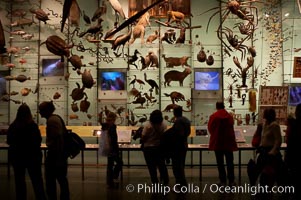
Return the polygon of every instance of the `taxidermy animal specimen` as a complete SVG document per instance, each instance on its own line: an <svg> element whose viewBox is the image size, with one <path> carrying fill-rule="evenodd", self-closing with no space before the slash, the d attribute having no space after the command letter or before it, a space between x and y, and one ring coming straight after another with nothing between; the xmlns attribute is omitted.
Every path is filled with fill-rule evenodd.
<svg viewBox="0 0 301 200"><path fill-rule="evenodd" d="M243 42L242 38L241 40L238 39L238 35L234 35L232 30L226 27L224 29L223 27L221 33L219 33L219 39L222 41L229 51L233 51L232 48L234 48L236 50L240 51L242 56L241 56L243 59L248 51L248 47L246 45L242 44ZM231 46L227 45L222 39L222 35L224 34L227 40L230 45Z"/></svg>
<svg viewBox="0 0 301 200"><path fill-rule="evenodd" d="M83 59L83 56L73 55L69 57L68 60L72 65L74 67L71 69L75 70L73 71L80 70L82 66L84 66L86 65L83 65L81 59Z"/></svg>
<svg viewBox="0 0 301 200"><path fill-rule="evenodd" d="M88 33L93 35L94 37L95 38L96 38L96 34L101 33L102 31L102 25L103 19L101 18L99 18L97 24L93 26L92 26L86 30L86 31L79 34L79 37L82 37Z"/></svg>
<svg viewBox="0 0 301 200"><path fill-rule="evenodd" d="M12 23L11 22L11 27L15 27L19 26L23 29L25 25L29 25L28 26L32 25L33 21L33 19L21 18L17 20Z"/></svg>
<svg viewBox="0 0 301 200"><path fill-rule="evenodd" d="M70 52L69 49L73 47L72 46L68 46L63 39L56 35L52 35L48 37L46 41L40 44L43 45L45 43L48 50L49 51L54 54L60 56L61 56L61 60L63 63L64 59L64 56L68 57L70 56Z"/></svg>
<svg viewBox="0 0 301 200"><path fill-rule="evenodd" d="M169 94L165 93L163 94L167 97L171 97L170 98L173 104L175 104L175 102L181 101L185 101L185 97L182 93L174 91Z"/></svg>
<svg viewBox="0 0 301 200"><path fill-rule="evenodd" d="M88 23L90 25L91 24L91 20L89 16L87 15L86 14L84 10L83 13L83 18L87 25Z"/></svg>
<svg viewBox="0 0 301 200"><path fill-rule="evenodd" d="M148 66L153 67L159 68L159 60L157 55L152 51L150 51L147 56L148 56L150 61L150 65Z"/></svg>
<svg viewBox="0 0 301 200"><path fill-rule="evenodd" d="M63 6L62 16L61 31L62 33L64 30L64 26L66 21L69 16L72 3L73 0L65 0Z"/></svg>
<svg viewBox="0 0 301 200"><path fill-rule="evenodd" d="M164 53L162 56L163 58L166 63L166 68L172 68L176 66L182 66L182 67L186 66L191 67L187 64L187 60L191 57L186 56L178 57L166 57Z"/></svg>
<svg viewBox="0 0 301 200"><path fill-rule="evenodd" d="M130 28L129 32L126 34L120 35L116 37L112 44L112 50L113 50L115 55L118 57L122 54L124 53L124 47L125 43L129 41L132 33L132 29ZM118 54L119 49L122 44L122 53Z"/></svg>
<svg viewBox="0 0 301 200"><path fill-rule="evenodd" d="M2 54L6 53L5 42L5 37L3 28L2 23L0 18L0 54Z"/></svg>
<svg viewBox="0 0 301 200"><path fill-rule="evenodd" d="M150 26L150 22L149 21L150 15L148 11L146 13L142 15L138 22L134 27L132 37L130 41L129 40L129 44L135 43L134 42L135 40L140 37L141 41L141 44L145 44L144 43L145 27L148 26Z"/></svg>
<svg viewBox="0 0 301 200"><path fill-rule="evenodd" d="M177 25L182 27L184 22L188 27L189 25L189 23L185 21L185 16L182 12L176 11L167 11L167 15L168 19L166 23L167 25L168 26L174 22L176 22Z"/></svg>
<svg viewBox="0 0 301 200"><path fill-rule="evenodd" d="M143 108L143 104L146 102L146 98L144 97L138 96L140 97L138 97L133 101L131 102L134 104L141 104L141 107L138 108Z"/></svg>
<svg viewBox="0 0 301 200"><path fill-rule="evenodd" d="M201 49L197 55L197 60L200 62L205 62L207 58L206 52L204 51L204 47L201 47Z"/></svg>
<svg viewBox="0 0 301 200"><path fill-rule="evenodd" d="M122 7L119 1L117 0L109 0L109 2L114 10L115 12L116 19L115 22L119 22L119 18L118 14L119 15L124 19L125 19L125 15Z"/></svg>
<svg viewBox="0 0 301 200"><path fill-rule="evenodd" d="M140 61L142 66L141 67L141 71L147 68L148 66L149 68L150 63L150 59L148 54L146 57L140 56Z"/></svg>
<svg viewBox="0 0 301 200"><path fill-rule="evenodd" d="M73 25L77 27L78 27L80 23L80 19L81 11L79 6L76 0L72 0L71 6L70 9L68 18L69 18L70 25L73 26Z"/></svg>
<svg viewBox="0 0 301 200"><path fill-rule="evenodd" d="M150 44L154 41L159 37L159 34L157 30L155 30L154 34L149 35L147 39L146 38L146 43L150 43Z"/></svg>
<svg viewBox="0 0 301 200"><path fill-rule="evenodd" d="M46 12L41 9L34 9L32 8L28 10L30 11L30 12L34 14L35 14L35 18L39 20L40 21L44 22L46 25L46 21L50 20L48 16L48 14L44 13Z"/></svg>
<svg viewBox="0 0 301 200"><path fill-rule="evenodd" d="M157 83L152 79L147 79L147 76L145 72L144 74L144 78L145 82L147 82L151 87L150 91L154 91L152 90L155 89L155 93L158 94L159 92L159 87Z"/></svg>
<svg viewBox="0 0 301 200"><path fill-rule="evenodd" d="M15 9L11 11L8 10L7 12L8 12L6 16L7 17L17 17L21 18L25 17L25 16L27 13L27 11L23 9Z"/></svg>
<svg viewBox="0 0 301 200"><path fill-rule="evenodd" d="M185 40L186 27L185 29L184 27L180 29L180 34L176 41L177 45L179 43L184 44Z"/></svg>
<svg viewBox="0 0 301 200"><path fill-rule="evenodd" d="M144 94L143 92L143 94L147 100L147 105L150 101L151 104L152 102L152 104L156 102L157 100L153 98L155 97L148 95L149 94L145 92Z"/></svg>
<svg viewBox="0 0 301 200"><path fill-rule="evenodd" d="M106 6L104 1L102 1L102 6L101 6L98 8L96 10L93 15L91 19L93 22L97 20L99 18L104 14L106 13Z"/></svg>
<svg viewBox="0 0 301 200"><path fill-rule="evenodd" d="M185 68L183 72L181 72L174 70L168 71L168 72L164 74L164 84L165 88L167 83L168 86L170 86L170 82L173 81L178 81L180 86L183 86L183 82L186 77L190 74L191 74L191 69L189 68Z"/></svg>
<svg viewBox="0 0 301 200"><path fill-rule="evenodd" d="M221 18L221 22L216 32L217 32L218 37L226 48L230 51L232 51L231 46L235 49L243 52L246 47L242 46L244 41L252 37L253 33L258 22L258 8L253 5L251 1L243 1L230 0L222 2L221 6L215 7L208 10L200 14L201 15L213 10L218 10L211 15L207 24L206 32L208 32L209 25L213 17L219 13L222 13ZM245 39L238 40L237 37L239 36L233 34L232 30L227 30L229 29L222 24L227 20L230 15L230 13L242 20L248 21L249 24L242 26L235 26L240 29L241 34L246 35ZM229 42L230 46L223 40L222 34L225 34L228 42ZM261 1L255 1L258 2L263 2Z"/></svg>
<svg viewBox="0 0 301 200"><path fill-rule="evenodd" d="M168 104L162 112L172 112L170 111L178 107L180 105L174 104L169 104L169 106Z"/></svg>
<svg viewBox="0 0 301 200"><path fill-rule="evenodd" d="M90 72L90 70L85 69L83 73L80 75L82 75L82 79L83 87L86 88L90 88L88 89L92 88L93 84L94 86L95 81L94 81L92 76Z"/></svg>
<svg viewBox="0 0 301 200"><path fill-rule="evenodd" d="M176 39L176 31L175 33L174 29L169 29L163 34L165 35L161 38L161 42L164 41L170 44L173 44Z"/></svg>
<svg viewBox="0 0 301 200"><path fill-rule="evenodd" d="M220 30L224 21L227 19L230 13L237 16L239 19L246 20L253 24L255 19L256 21L258 20L257 16L258 10L255 6L250 5L250 1L243 2L234 0L229 0L221 3L223 3L223 4L220 8L220 6L212 8L200 14L201 15L213 10L217 10L216 12L211 15L207 24L206 32L208 32L209 25L212 18L216 15L221 12L223 13L221 17L222 21L218 29ZM247 8L252 9L253 9L253 12L251 12L247 11ZM251 14L253 13L257 14L255 15ZM256 22L254 25L255 25L258 23Z"/></svg>
<svg viewBox="0 0 301 200"><path fill-rule="evenodd" d="M132 84L134 89L135 85L135 83L138 83L140 85L140 89L144 88L143 87L143 85L145 85L144 81L140 79L139 78L138 80L136 75L132 75L134 76L134 79L128 84L131 85Z"/></svg>
<svg viewBox="0 0 301 200"><path fill-rule="evenodd" d="M135 66L136 69L138 69L138 67L135 62L139 59L138 58L137 54L141 54L140 53L136 48L133 55L128 55L126 54L124 55L128 57L128 61L127 62L129 66L128 67L131 65Z"/></svg>
<svg viewBox="0 0 301 200"><path fill-rule="evenodd" d="M239 70L237 70L238 72L237 76L238 75L242 80L242 85L239 87L247 87L246 83L247 75L248 77L248 72L249 68L251 68L253 66L254 62L254 58L252 57L248 57L247 60L247 65L244 69L241 65L240 62L239 62L237 57L233 56L233 61Z"/></svg>
<svg viewBox="0 0 301 200"><path fill-rule="evenodd" d="M71 93L71 95L70 95L73 100L73 103L76 101L83 99L85 97L87 97L86 93L84 91L85 88L83 86L81 89L79 83L76 82L77 88L74 88Z"/></svg>
<svg viewBox="0 0 301 200"><path fill-rule="evenodd" d="M116 21L114 24L114 27L107 32L106 33L104 37L104 40L108 40L112 39L114 35L112 35L111 34L111 32L112 32L117 28L118 24ZM110 35L111 35L110 37L107 36Z"/></svg>
<svg viewBox="0 0 301 200"><path fill-rule="evenodd" d="M80 111L82 112L86 112L86 114L90 106L90 103L91 102L87 101L87 96L85 99L80 102Z"/></svg>
<svg viewBox="0 0 301 200"><path fill-rule="evenodd" d="M119 26L106 37L110 37L112 35L116 34L118 32L131 24L136 22L136 20L137 20L150 9L160 3L164 2L166 0L161 0L154 2L154 3L138 12L137 13L126 20Z"/></svg>
<svg viewBox="0 0 301 200"><path fill-rule="evenodd" d="M23 82L27 81L25 80L30 80L31 78L32 77L28 77L22 74L21 74L17 76L5 76L4 78L9 81L11 80L15 80L22 83Z"/></svg>
<svg viewBox="0 0 301 200"><path fill-rule="evenodd" d="M206 62L206 64L210 66L214 64L214 58L212 54L211 54L207 57Z"/></svg>

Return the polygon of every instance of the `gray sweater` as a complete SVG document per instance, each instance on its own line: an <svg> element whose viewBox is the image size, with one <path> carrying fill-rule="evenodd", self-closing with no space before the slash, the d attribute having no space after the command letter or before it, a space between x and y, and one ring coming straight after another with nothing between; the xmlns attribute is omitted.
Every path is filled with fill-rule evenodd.
<svg viewBox="0 0 301 200"><path fill-rule="evenodd" d="M162 122L162 123L158 125L154 125L149 122L146 122L143 129L142 136L141 138L144 143L144 147L155 147L160 145L160 142L162 134L163 134L167 127L167 125L165 121Z"/></svg>

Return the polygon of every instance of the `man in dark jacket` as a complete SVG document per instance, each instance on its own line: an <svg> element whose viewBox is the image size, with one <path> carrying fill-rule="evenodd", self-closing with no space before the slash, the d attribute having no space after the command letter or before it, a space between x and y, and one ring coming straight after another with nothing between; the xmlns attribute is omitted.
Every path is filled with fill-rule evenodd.
<svg viewBox="0 0 301 200"><path fill-rule="evenodd" d="M217 102L216 107L217 111L210 116L208 124L208 128L210 135L209 150L214 150L217 164L218 168L220 182L221 186L226 184L226 171L224 165L224 157L226 158L227 170L227 174L229 182L229 185L235 185L234 178L234 162L233 151L237 151L237 145L235 137L234 126L234 120L232 116L225 110L224 102Z"/></svg>
<svg viewBox="0 0 301 200"><path fill-rule="evenodd" d="M176 184L179 184L179 186L187 186L187 183L184 170L185 168L185 162L188 145L187 138L190 134L191 128L190 129L191 123L187 118L182 115L183 114L183 110L181 106L177 106L179 107L174 108L173 112L175 119L174 125L169 129L171 130L167 130L165 137L164 135L163 143L167 144L168 147L165 147L169 153L169 155L172 161L172 165L173 173L175 177L176 181Z"/></svg>
<svg viewBox="0 0 301 200"><path fill-rule="evenodd" d="M60 188L60 200L69 200L70 198L69 185L67 176L68 166L67 158L64 152L64 138L63 136L66 130L65 128L65 124L59 115L53 114L55 110L55 107L52 101L43 101L39 106L39 112L42 118L46 118L46 144L48 148L45 163L46 190L49 200L57 200L57 192L56 181L58 181Z"/></svg>

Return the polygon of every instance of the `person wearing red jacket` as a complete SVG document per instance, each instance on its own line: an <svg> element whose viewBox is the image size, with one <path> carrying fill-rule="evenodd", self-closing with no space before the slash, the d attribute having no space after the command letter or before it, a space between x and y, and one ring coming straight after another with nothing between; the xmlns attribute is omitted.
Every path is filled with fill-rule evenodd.
<svg viewBox="0 0 301 200"><path fill-rule="evenodd" d="M220 182L220 185L226 185L227 179L228 177L229 184L230 186L235 185L234 166L234 160L233 151L238 150L236 141L235 137L234 126L234 120L232 116L225 110L224 102L216 101L216 107L217 111L212 114L209 119L208 126L208 130L210 134L209 146L209 150L214 150L215 154L218 170ZM227 170L227 175L224 165L224 156L226 160Z"/></svg>

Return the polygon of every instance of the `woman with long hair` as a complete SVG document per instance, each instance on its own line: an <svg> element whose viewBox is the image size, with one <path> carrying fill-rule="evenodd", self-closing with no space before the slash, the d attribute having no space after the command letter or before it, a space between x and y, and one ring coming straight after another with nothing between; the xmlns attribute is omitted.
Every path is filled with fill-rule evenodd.
<svg viewBox="0 0 301 200"><path fill-rule="evenodd" d="M27 170L31 180L33 187L36 199L41 200L46 199L44 189L41 169L42 159L42 152L40 147L42 139L39 128L33 119L29 106L23 103L18 109L15 120L11 124L8 129L7 139L7 143L9 146L9 159L13 167L14 171L15 182L16 192L16 199L26 199L27 194L26 189L25 175Z"/></svg>

